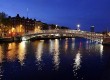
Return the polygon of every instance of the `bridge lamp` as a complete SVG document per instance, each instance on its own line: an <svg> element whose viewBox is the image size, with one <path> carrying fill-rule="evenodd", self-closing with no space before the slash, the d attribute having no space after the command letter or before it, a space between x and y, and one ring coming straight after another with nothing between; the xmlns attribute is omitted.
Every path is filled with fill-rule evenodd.
<svg viewBox="0 0 110 80"><path fill-rule="evenodd" d="M57 28L58 24L57 26L56 24L56 30Z"/></svg>
<svg viewBox="0 0 110 80"><path fill-rule="evenodd" d="M80 31L80 24L77 25L77 30Z"/></svg>
<svg viewBox="0 0 110 80"><path fill-rule="evenodd" d="M80 25L80 24L78 24L77 26L79 29Z"/></svg>

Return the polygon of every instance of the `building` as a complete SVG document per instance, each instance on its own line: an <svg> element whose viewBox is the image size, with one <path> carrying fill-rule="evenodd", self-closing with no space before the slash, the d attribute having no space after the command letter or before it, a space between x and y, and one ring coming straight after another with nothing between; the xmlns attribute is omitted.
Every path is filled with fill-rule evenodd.
<svg viewBox="0 0 110 80"><path fill-rule="evenodd" d="M10 25L8 25L8 27L11 26L8 31L9 35L12 36L18 35L22 35L26 33L36 32L40 30L42 27L43 23L40 21L36 21L36 19L30 19L27 17L28 18L22 17L20 17L18 13L17 16L14 17L10 17L9 15L8 19L10 23Z"/></svg>
<svg viewBox="0 0 110 80"><path fill-rule="evenodd" d="M90 32L94 32L94 26L91 26L90 28Z"/></svg>

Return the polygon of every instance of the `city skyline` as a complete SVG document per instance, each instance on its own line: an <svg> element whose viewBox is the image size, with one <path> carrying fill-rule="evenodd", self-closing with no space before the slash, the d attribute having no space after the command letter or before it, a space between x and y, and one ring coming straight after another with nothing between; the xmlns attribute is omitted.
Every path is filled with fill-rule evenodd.
<svg viewBox="0 0 110 80"><path fill-rule="evenodd" d="M67 1L65 0L53 0L55 1L47 0L29 0L25 1L17 0L15 1L9 0L10 2L11 3L7 3L7 0L1 0L0 3L0 9L1 13L2 11L9 15L10 16L15 16L16 14L20 14L22 16L31 18L35 19L34 18L43 22L45 22L49 24L56 24L62 26L67 26L72 29L75 29L77 24L80 24L81 26L80 28L84 30L90 30L90 26L95 26L95 30L98 31L104 31L106 27L109 27L110 25L110 15L109 17L110 11L109 12L110 4L109 6L110 1L108 0L96 0L98 1L92 0L91 1L83 0L84 1L76 0L78 1L74 0ZM28 8L28 12L27 10Z"/></svg>

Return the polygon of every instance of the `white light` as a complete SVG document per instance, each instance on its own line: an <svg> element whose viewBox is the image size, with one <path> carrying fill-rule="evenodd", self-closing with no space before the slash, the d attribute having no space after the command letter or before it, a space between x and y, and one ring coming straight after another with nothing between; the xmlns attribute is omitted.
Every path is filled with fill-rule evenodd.
<svg viewBox="0 0 110 80"><path fill-rule="evenodd" d="M76 55L74 66L75 70L76 70L80 69L81 65L81 55L79 50L78 53Z"/></svg>
<svg viewBox="0 0 110 80"><path fill-rule="evenodd" d="M59 34L55 34L55 36L61 36Z"/></svg>
<svg viewBox="0 0 110 80"><path fill-rule="evenodd" d="M80 31L80 24L78 24L77 27L77 31Z"/></svg>
<svg viewBox="0 0 110 80"><path fill-rule="evenodd" d="M54 54L53 59L54 61L53 60L54 64L55 70L58 70L60 61L59 54L59 40L57 39L55 39L55 41L54 45L55 43L54 48Z"/></svg>
<svg viewBox="0 0 110 80"><path fill-rule="evenodd" d="M26 41L27 39L24 37L22 37L22 41Z"/></svg>
<svg viewBox="0 0 110 80"><path fill-rule="evenodd" d="M80 27L80 24L78 24L77 27Z"/></svg>

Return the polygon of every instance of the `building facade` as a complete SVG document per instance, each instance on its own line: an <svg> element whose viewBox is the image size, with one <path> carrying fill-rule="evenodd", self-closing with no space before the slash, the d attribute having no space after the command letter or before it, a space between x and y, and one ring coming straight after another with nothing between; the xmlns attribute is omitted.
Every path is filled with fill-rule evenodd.
<svg viewBox="0 0 110 80"><path fill-rule="evenodd" d="M2 32L6 33L3 35L5 36L13 36L22 35L26 33L37 32L42 29L43 23L40 21L36 21L36 19L31 19L23 17L20 17L18 13L17 16L13 17L9 16L7 19L9 23L7 26L4 26L8 28L7 31L5 28L4 32L2 28Z"/></svg>

